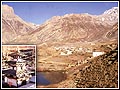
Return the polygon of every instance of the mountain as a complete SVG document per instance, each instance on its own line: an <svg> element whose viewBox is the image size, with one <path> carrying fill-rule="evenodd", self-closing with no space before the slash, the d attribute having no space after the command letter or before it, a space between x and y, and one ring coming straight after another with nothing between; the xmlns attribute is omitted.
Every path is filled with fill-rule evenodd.
<svg viewBox="0 0 120 90"><path fill-rule="evenodd" d="M26 22L20 18L20 17L15 14L13 8L7 5L2 5L2 42L3 44L8 42L16 37L27 33L33 30L34 30L35 26Z"/></svg>
<svg viewBox="0 0 120 90"><path fill-rule="evenodd" d="M37 29L33 31L26 34L22 35L22 37L17 37L9 43L14 44L34 44L51 43L55 42L60 43L66 43L83 42L103 42L108 41L114 39L112 38L116 39L117 37L118 29L114 30L113 27L119 28L117 27L118 13L118 8L113 8L111 9L106 11L102 14L97 16L98 15L83 14L67 14L63 16L55 16L48 20L37 28ZM112 33L115 32L115 34L110 34L109 36L109 33ZM113 17L115 18L112 18Z"/></svg>
<svg viewBox="0 0 120 90"><path fill-rule="evenodd" d="M102 15L98 16L101 17L101 20L108 23L108 24L112 25L118 22L118 7L114 7L110 9L105 11Z"/></svg>
<svg viewBox="0 0 120 90"><path fill-rule="evenodd" d="M118 23L117 23L113 25L112 30L108 31L108 33L106 35L107 38L112 39L116 39L117 41L118 37Z"/></svg>

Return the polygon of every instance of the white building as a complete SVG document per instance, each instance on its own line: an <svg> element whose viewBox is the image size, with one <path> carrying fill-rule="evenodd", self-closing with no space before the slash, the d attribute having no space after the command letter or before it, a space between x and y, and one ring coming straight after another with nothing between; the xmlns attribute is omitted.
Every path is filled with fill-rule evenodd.
<svg viewBox="0 0 120 90"><path fill-rule="evenodd" d="M13 78L5 77L5 83L7 83L11 86L12 85L17 87L17 79Z"/></svg>
<svg viewBox="0 0 120 90"><path fill-rule="evenodd" d="M12 86L19 87L21 84L22 86L23 81L27 81L25 82L29 81L30 77L29 73L27 72L25 71L27 71L26 66L26 64L24 60L19 58L18 57L18 61L10 61L8 62L11 68L6 70L2 70L2 73L4 76L3 75L5 83L6 83L10 86ZM14 68L11 66L16 66Z"/></svg>
<svg viewBox="0 0 120 90"><path fill-rule="evenodd" d="M68 55L72 54L73 51L69 50L64 51L66 52L61 52L60 55Z"/></svg>
<svg viewBox="0 0 120 90"><path fill-rule="evenodd" d="M93 52L93 57L96 57L104 54L104 52Z"/></svg>

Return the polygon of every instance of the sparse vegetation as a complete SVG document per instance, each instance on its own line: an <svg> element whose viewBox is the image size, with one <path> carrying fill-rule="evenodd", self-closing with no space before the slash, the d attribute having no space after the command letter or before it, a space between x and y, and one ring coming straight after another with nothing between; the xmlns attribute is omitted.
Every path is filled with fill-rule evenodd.
<svg viewBox="0 0 120 90"><path fill-rule="evenodd" d="M90 64L89 67L88 67L84 70L80 71L75 77L74 80L75 78L76 87L79 88L117 88L118 86L118 55L117 48L113 50L112 50L108 53L104 55L100 56L97 57L93 59L94 60L89 63Z"/></svg>

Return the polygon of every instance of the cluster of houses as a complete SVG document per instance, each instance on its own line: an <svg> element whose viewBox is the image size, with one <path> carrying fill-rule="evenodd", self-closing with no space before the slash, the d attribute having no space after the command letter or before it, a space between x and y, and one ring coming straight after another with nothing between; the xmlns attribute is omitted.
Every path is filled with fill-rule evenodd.
<svg viewBox="0 0 120 90"><path fill-rule="evenodd" d="M18 88L28 84L32 84L30 85L35 87L35 48L30 49L28 48L23 48L25 49L21 48L20 50L20 47L18 51L18 49L16 50L12 48L11 49L9 48L10 49L4 52L4 49L2 52L2 87L4 88L9 87L13 87ZM26 88L29 88L30 86L28 87L27 85ZM4 47L5 46L1 47L4 48Z"/></svg>
<svg viewBox="0 0 120 90"><path fill-rule="evenodd" d="M98 50L94 50L91 48L86 48L78 47L80 48L72 47L56 47L54 48L58 51L60 51L60 55L64 55L65 56L74 54L75 52L80 53L87 53L85 52L90 53L93 55L90 57L96 57L105 53L106 52Z"/></svg>

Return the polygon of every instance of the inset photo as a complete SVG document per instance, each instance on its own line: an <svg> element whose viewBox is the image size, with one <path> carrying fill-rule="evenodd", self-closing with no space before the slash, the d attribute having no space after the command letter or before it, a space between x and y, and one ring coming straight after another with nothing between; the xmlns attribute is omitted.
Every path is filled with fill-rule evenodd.
<svg viewBox="0 0 120 90"><path fill-rule="evenodd" d="M36 46L34 45L2 45L2 62L1 60L2 66L1 66L2 68L2 88L35 88L36 86Z"/></svg>

